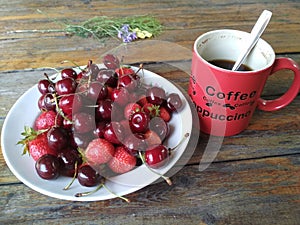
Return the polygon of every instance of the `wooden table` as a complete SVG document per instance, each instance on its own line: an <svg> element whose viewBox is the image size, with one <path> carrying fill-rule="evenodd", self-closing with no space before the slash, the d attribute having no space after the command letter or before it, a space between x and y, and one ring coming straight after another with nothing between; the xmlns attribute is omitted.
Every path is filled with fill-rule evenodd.
<svg viewBox="0 0 300 225"><path fill-rule="evenodd" d="M163 182L151 185L127 196L132 202L127 203L119 199L94 202L75 202L61 200L45 196L27 187L14 176L6 165L2 153L0 157L0 224L202 224L282 224L300 224L300 95L288 107L276 112L262 112L257 110L248 129L239 135L225 138L218 154L211 165L204 171L199 171L199 163L209 137L201 133L196 150L187 164L176 174L172 177L173 185L169 186ZM102 54L117 47L121 42L110 40L103 44L96 40L77 37L67 37L61 32L42 33L35 30L55 29L60 27L49 18L67 19L74 23L81 22L92 17L104 15L113 17L152 14L165 26L163 32L150 41L156 41L154 45L149 46L150 40L143 40L143 54L130 54L126 59L128 63L144 62L147 68L173 81L186 90L189 78L186 72L172 65L176 64L186 66L190 65L192 45L197 36L209 30L224 28L230 28L250 31L257 18L263 9L270 9L273 13L272 20L263 36L273 47L277 55L291 57L300 65L300 27L299 23L300 1L269 0L265 1L252 0L238 1L229 0L201 1L192 0L186 1L104 1L75 0L53 1L38 1L22 0L8 1L0 0L0 50L0 128L12 104L30 87L38 81L47 67L62 68L61 60L71 60L80 65L85 65L90 58L99 63ZM281 95L288 87L292 79L291 72L284 71L269 79L263 94L265 98L275 98ZM176 46L176 52L162 51L168 44ZM48 16L38 13L37 8L45 12Z"/></svg>

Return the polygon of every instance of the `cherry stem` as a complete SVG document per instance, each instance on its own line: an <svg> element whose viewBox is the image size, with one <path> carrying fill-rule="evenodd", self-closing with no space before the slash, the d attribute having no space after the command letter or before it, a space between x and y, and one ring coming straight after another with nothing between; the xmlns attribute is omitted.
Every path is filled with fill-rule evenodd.
<svg viewBox="0 0 300 225"><path fill-rule="evenodd" d="M118 195L110 190L107 186L103 184L103 187L110 193L118 198L119 198L127 202L128 203L131 201L129 199L122 196Z"/></svg>
<svg viewBox="0 0 300 225"><path fill-rule="evenodd" d="M104 183L101 183L101 184L97 186L97 188L91 191L78 193L75 194L75 197L80 197L87 196L91 194L95 193L99 190L104 186Z"/></svg>
<svg viewBox="0 0 300 225"><path fill-rule="evenodd" d="M118 195L110 190L105 184L105 181L103 181L96 187L97 188L91 191L86 192L78 193L75 194L75 197L81 197L90 195L97 192L99 190L103 187L104 188L110 193L116 197L121 199L127 202L128 204L130 201L129 199L122 196Z"/></svg>
<svg viewBox="0 0 300 225"><path fill-rule="evenodd" d="M61 64L68 63L69 62L73 64L74 66L82 71L83 71L85 70L80 67L82 66L80 66L76 63L73 61L69 60L65 60L61 62Z"/></svg>
<svg viewBox="0 0 300 225"><path fill-rule="evenodd" d="M53 97L55 102L56 110L58 113L59 114L66 120L71 123L73 123L73 121L72 121L64 115L63 111L59 108L59 106L56 94L53 94ZM56 119L58 118L57 116ZM56 122L57 124L57 121Z"/></svg>
<svg viewBox="0 0 300 225"><path fill-rule="evenodd" d="M139 68L135 73L137 76L137 73L141 70L143 70L143 64L141 64L140 63Z"/></svg>
<svg viewBox="0 0 300 225"><path fill-rule="evenodd" d="M168 148L169 152L171 152L177 149L186 139L187 138L188 138L190 134L189 133L185 133L183 137L180 141L176 146L172 148Z"/></svg>
<svg viewBox="0 0 300 225"><path fill-rule="evenodd" d="M150 167L148 165L145 161L145 160L141 152L139 150L139 156L141 159L143 163L150 171L164 179L167 183L167 184L171 186L172 184L172 182L170 178L163 175L155 171Z"/></svg>
<svg viewBox="0 0 300 225"><path fill-rule="evenodd" d="M64 190L68 190L71 186L75 180L77 175L77 173L78 161L76 161L75 164L75 172L71 181L67 186L62 189Z"/></svg>

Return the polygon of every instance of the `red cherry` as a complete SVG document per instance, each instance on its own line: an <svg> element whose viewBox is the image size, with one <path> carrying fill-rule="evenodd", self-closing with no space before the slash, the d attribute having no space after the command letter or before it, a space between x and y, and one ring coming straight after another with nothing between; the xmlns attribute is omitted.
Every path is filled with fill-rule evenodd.
<svg viewBox="0 0 300 225"><path fill-rule="evenodd" d="M35 166L36 171L41 178L49 180L54 179L56 179L59 175L60 168L60 164L58 158L55 156L48 154L46 154L42 156L36 161Z"/></svg>
<svg viewBox="0 0 300 225"><path fill-rule="evenodd" d="M103 135L105 139L114 144L121 144L124 138L124 128L121 123L117 122L111 122L105 127L104 131L104 135Z"/></svg>
<svg viewBox="0 0 300 225"><path fill-rule="evenodd" d="M136 80L130 75L124 75L119 78L119 87L126 87L129 92L132 92L137 88L138 84L138 80Z"/></svg>
<svg viewBox="0 0 300 225"><path fill-rule="evenodd" d="M90 114L84 112L80 112L75 114L74 113L73 120L73 126L76 132L81 133L86 133L94 129L95 125L95 121L93 116Z"/></svg>
<svg viewBox="0 0 300 225"><path fill-rule="evenodd" d="M177 111L181 108L183 104L181 99L179 95L176 93L173 93L169 94L166 100L166 105L168 110L172 112Z"/></svg>
<svg viewBox="0 0 300 225"><path fill-rule="evenodd" d="M77 94L69 94L71 95L66 95L62 96L62 97L59 101L59 107L66 115L74 113L72 114L74 114L78 112L82 106L83 105L81 96Z"/></svg>
<svg viewBox="0 0 300 225"><path fill-rule="evenodd" d="M98 74L95 79L99 82L113 88L117 87L118 79L118 78L114 70L106 69L100 69L100 70Z"/></svg>
<svg viewBox="0 0 300 225"><path fill-rule="evenodd" d="M109 69L115 69L119 68L120 64L119 59L115 56L111 54L108 54L104 56L103 59L103 64Z"/></svg>
<svg viewBox="0 0 300 225"><path fill-rule="evenodd" d="M50 111L48 110L56 110L56 104L55 99L53 95L54 94L48 93L44 95L44 105L46 109L46 110Z"/></svg>
<svg viewBox="0 0 300 225"><path fill-rule="evenodd" d="M132 115L129 121L130 129L131 127L132 132L137 133L143 133L148 129L149 119L150 121L149 115L141 111L140 112L136 112L133 114Z"/></svg>
<svg viewBox="0 0 300 225"><path fill-rule="evenodd" d="M61 167L60 168L60 174L65 176L72 177L73 177L75 172L76 162L78 167L81 165L82 161L82 159L80 153L76 150L78 149L70 148L66 148L62 150L61 150L59 154L58 155L58 159L60 162Z"/></svg>
<svg viewBox="0 0 300 225"><path fill-rule="evenodd" d="M78 170L78 174L77 177L79 182L82 186L91 187L100 184L100 183L103 179L103 177L95 170L90 166L88 164L84 164L86 165L82 165Z"/></svg>
<svg viewBox="0 0 300 225"><path fill-rule="evenodd" d="M74 79L70 78L64 78L64 79L57 81L55 85L55 89L58 95L65 95L74 93L76 89L77 84L76 83Z"/></svg>
<svg viewBox="0 0 300 225"><path fill-rule="evenodd" d="M130 98L130 95L127 89L125 88L117 88L112 91L111 96L112 100L122 106L125 106L128 102Z"/></svg>
<svg viewBox="0 0 300 225"><path fill-rule="evenodd" d="M99 82L95 81L97 82L91 82L89 85L87 92L87 97L94 101L98 100L102 100L106 98L108 91L107 92L107 87Z"/></svg>
<svg viewBox="0 0 300 225"><path fill-rule="evenodd" d="M48 90L49 84L50 86L50 81L46 79L42 79L44 80L40 80L38 83L38 89L41 94L45 94L49 92Z"/></svg>
<svg viewBox="0 0 300 225"><path fill-rule="evenodd" d="M145 151L147 147L145 140L142 134L134 134L132 133L126 137L123 143L127 151L132 155L136 156L138 153L138 151Z"/></svg>
<svg viewBox="0 0 300 225"><path fill-rule="evenodd" d="M65 68L67 69L63 69L61 72L61 75L62 79L67 78L71 78L75 80L77 79L77 74L75 70L71 68Z"/></svg>
<svg viewBox="0 0 300 225"><path fill-rule="evenodd" d="M162 141L168 136L169 132L169 127L168 123L164 121L161 117L155 117L151 119L149 123L149 129L153 131L159 136Z"/></svg>
<svg viewBox="0 0 300 225"><path fill-rule="evenodd" d="M96 124L96 128L93 131L94 137L97 138L103 138L104 134L105 127L107 126L107 122L103 121L101 121Z"/></svg>
<svg viewBox="0 0 300 225"><path fill-rule="evenodd" d="M104 120L109 120L111 119L112 105L112 101L110 99L106 99L98 102L98 105L95 112L97 121Z"/></svg>
<svg viewBox="0 0 300 225"><path fill-rule="evenodd" d="M68 146L69 142L69 137L68 133L64 128L60 127L53 127L47 132L48 145L52 150L56 150L58 152L64 148L65 148Z"/></svg>
<svg viewBox="0 0 300 225"><path fill-rule="evenodd" d="M166 98L166 94L164 89L160 87L154 86L152 87L147 89L146 94L146 98L148 102L153 104L156 105L161 105L164 101Z"/></svg>
<svg viewBox="0 0 300 225"><path fill-rule="evenodd" d="M152 168L158 168L164 165L168 162L169 156L169 152L167 148L163 145L156 145L151 147L150 147L146 150L145 155L145 162Z"/></svg>

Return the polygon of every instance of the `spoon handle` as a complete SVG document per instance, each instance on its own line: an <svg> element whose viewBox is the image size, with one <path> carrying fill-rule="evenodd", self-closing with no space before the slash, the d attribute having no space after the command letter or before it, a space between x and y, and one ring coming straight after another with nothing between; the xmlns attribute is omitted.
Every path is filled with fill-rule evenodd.
<svg viewBox="0 0 300 225"><path fill-rule="evenodd" d="M239 55L239 56L234 65L232 69L232 71L233 71L237 70L244 61L252 49L256 44L267 26L271 18L272 14L273 13L267 10L264 10L258 19L252 30L250 34L249 43L242 51Z"/></svg>

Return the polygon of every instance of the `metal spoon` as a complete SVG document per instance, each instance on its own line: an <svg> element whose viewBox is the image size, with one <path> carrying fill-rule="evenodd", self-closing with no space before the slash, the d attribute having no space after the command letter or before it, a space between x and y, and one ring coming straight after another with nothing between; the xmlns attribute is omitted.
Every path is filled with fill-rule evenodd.
<svg viewBox="0 0 300 225"><path fill-rule="evenodd" d="M272 14L273 13L267 10L264 10L258 19L252 30L250 34L249 42L247 46L243 49L235 63L232 69L232 71L236 71L244 61L252 49L256 44L267 26L271 18Z"/></svg>

